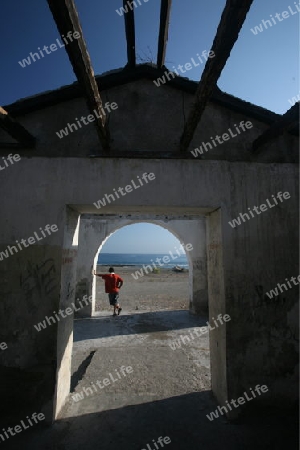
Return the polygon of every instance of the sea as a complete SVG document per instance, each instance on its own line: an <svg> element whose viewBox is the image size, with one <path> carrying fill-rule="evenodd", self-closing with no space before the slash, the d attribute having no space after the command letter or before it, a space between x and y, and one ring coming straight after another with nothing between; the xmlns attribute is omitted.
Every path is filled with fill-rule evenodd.
<svg viewBox="0 0 300 450"><path fill-rule="evenodd" d="M117 266L142 266L154 262L159 268L159 264L156 262L156 258L162 258L167 255L170 259L170 262L160 267L171 268L177 266L188 268L188 261L185 254L180 253L180 257L175 250L173 252L172 250L173 260L171 255L167 253L161 254L130 254L104 253L100 253L98 259L98 265ZM163 261L160 262L163 264Z"/></svg>

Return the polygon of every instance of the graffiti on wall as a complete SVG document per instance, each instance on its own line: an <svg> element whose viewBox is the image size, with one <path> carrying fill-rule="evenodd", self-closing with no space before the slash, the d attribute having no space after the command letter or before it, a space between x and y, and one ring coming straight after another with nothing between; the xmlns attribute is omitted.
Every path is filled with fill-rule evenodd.
<svg viewBox="0 0 300 450"><path fill-rule="evenodd" d="M76 257L77 255L77 250L73 249L63 249L62 254L62 265L69 264L73 262L75 256Z"/></svg>
<svg viewBox="0 0 300 450"><path fill-rule="evenodd" d="M57 288L56 275L56 270L53 258L49 258L38 264L34 264L30 261L28 261L25 273L21 273L20 278L20 285L25 293L26 300L32 297L35 292L42 297L46 297L50 294Z"/></svg>

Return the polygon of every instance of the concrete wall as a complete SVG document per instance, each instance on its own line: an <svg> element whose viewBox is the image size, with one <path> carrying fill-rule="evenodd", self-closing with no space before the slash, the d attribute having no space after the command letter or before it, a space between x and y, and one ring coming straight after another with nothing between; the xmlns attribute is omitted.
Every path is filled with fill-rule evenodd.
<svg viewBox="0 0 300 450"><path fill-rule="evenodd" d="M237 398L249 385L266 384L270 391L266 398L260 398L259 401L274 401L282 407L293 404L297 397L296 386L298 375L298 310L299 286L293 286L271 300L265 293L294 276L299 276L299 234L296 229L299 225L299 212L294 201L298 198L297 187L298 181L290 177L286 171L287 166L269 166L270 174L263 180L264 168L251 166L250 170L240 172L230 171L232 192L236 192L234 208L230 210L233 218L240 211L246 212L245 200L248 206L264 203L266 198L272 200L271 193L289 191L291 198L241 225L237 229L229 230L225 208L223 219L223 231L226 303L226 309L232 318L230 333L227 333L227 359L234 364L228 364L227 380L230 380L228 394L230 398ZM237 337L239 351L236 353Z"/></svg>
<svg viewBox="0 0 300 450"><path fill-rule="evenodd" d="M213 329L209 331L210 341L210 359L212 382L212 389L220 404L224 404L228 398L227 369L227 353L226 332L230 333L231 324L226 322L222 324L215 322L220 326L216 327L213 319L217 319L219 314L223 316L227 313L224 284L223 251L222 225L221 218L221 208L208 215L208 237L207 241L208 263L208 293L210 301L209 304L209 323Z"/></svg>
<svg viewBox="0 0 300 450"><path fill-rule="evenodd" d="M132 178L145 172L156 174L156 180L140 189L138 193L134 191L105 207L105 214L169 214L201 216L219 208L222 216L223 262L226 308L232 319L226 326L226 367L229 398L234 398L248 386L266 383L271 393L264 398L274 403L290 402L296 395L296 307L299 289L295 287L267 303L265 293L287 277L296 276L298 270L297 233L298 213L297 167L289 164L258 164L209 161L117 160L90 160L58 158L25 159L2 174L3 188L0 211L7 220L1 230L1 252L14 243L16 239L27 238L47 224L57 223L58 232L0 262L6 290L1 300L2 338L8 345L8 349L1 353L2 365L24 369L35 367L42 370L40 389L49 394L54 391L53 365L56 361L57 330L54 324L39 332L32 326L59 308L59 296L62 262L65 255L63 244L66 205L82 213L99 213L92 204L116 186L125 186ZM279 191L291 193L290 199L233 229L227 222L251 206L259 205ZM62 302L70 301L64 286ZM15 179L23 188L19 191L15 191ZM174 179L179 179L181 183L174 183Z"/></svg>
<svg viewBox="0 0 300 450"><path fill-rule="evenodd" d="M140 81L112 89L104 95L104 100L116 101L120 107L110 117L114 151L120 151L120 158L89 159L84 157L99 150L99 144L92 124L60 140L54 133L76 117L87 113L83 100L79 99L34 112L21 118L22 123L39 139L36 152L22 152L22 160L1 171L1 209L0 252L33 235L48 224L57 224L58 231L28 247L0 260L1 288L0 310L1 324L1 341L7 342L8 348L0 352L2 375L8 369L19 375L18 386L24 386L25 379L33 379L26 386L24 402L33 398L37 408L49 406L56 390L58 411L68 391L72 327L70 318L37 331L33 325L74 302L76 292L76 275L79 281L85 278L81 262L77 266L78 214L104 214L103 239L111 232L109 216L122 218L130 216L161 220L163 215L189 221L197 249L193 261L193 303L201 308L206 302L205 250L203 246L204 226L195 233L194 224L218 209L219 231L208 219L208 229L211 223L213 236L220 235L222 244L222 254L213 255L212 248L208 248L208 268L215 257L218 265L210 271L210 309L216 315L218 306L232 318L217 338L211 352L215 367L213 385L219 398L237 398L244 390L259 384L267 384L270 392L262 397L261 401L279 405L290 404L297 396L297 365L296 308L299 288L295 286L270 301L265 293L287 278L298 275L298 170L297 165L298 139L288 134L270 143L267 149L255 158L249 151L252 141L268 126L253 119L254 128L206 153L206 160L192 159L188 160L128 159L121 157L124 150L170 150L176 148L183 126L182 92L168 88L157 88L149 81ZM218 133L224 133L233 124L252 119L210 103L197 130L191 149ZM155 174L155 180L99 209L92 205L119 186L123 187L146 172ZM291 198L234 228L227 222L250 209L263 203L279 192L290 192ZM184 93L186 113L192 99L190 95ZM101 239L87 258L92 262ZM224 284L224 302L218 303L222 297L221 272ZM174 229L174 233L186 233L182 228ZM226 373L226 384L220 382ZM226 346L226 359L221 353ZM84 243L84 228L80 231Z"/></svg>
<svg viewBox="0 0 300 450"><path fill-rule="evenodd" d="M79 231L79 214L67 207L65 211L64 230L64 238L62 254L61 278L60 301L59 308L64 311L63 317L58 321L57 344L57 367L55 393L55 400L53 418L58 415L64 403L67 394L70 390L71 364L73 341L73 316L65 313L66 309L73 305L75 298L75 289L77 262L78 237Z"/></svg>

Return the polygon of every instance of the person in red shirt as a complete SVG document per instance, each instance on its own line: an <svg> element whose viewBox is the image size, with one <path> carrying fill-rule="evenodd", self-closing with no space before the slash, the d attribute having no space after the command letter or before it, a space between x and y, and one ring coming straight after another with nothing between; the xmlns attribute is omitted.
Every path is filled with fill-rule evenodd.
<svg viewBox="0 0 300 450"><path fill-rule="evenodd" d="M119 303L118 304L119 293L119 289L122 287L123 283L123 279L118 275L114 273L114 268L110 267L109 270L109 274L97 274L95 271L93 272L95 276L98 276L105 280L105 292L108 293L109 301L110 303L114 308L113 316L116 316L116 309L118 312L118 316L122 310Z"/></svg>

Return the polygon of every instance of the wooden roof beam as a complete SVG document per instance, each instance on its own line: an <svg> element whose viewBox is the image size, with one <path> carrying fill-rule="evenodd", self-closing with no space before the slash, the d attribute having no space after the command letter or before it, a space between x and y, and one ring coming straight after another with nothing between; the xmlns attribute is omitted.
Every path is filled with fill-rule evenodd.
<svg viewBox="0 0 300 450"><path fill-rule="evenodd" d="M165 63L166 47L167 46L168 34L170 15L172 0L161 0L160 23L159 37L158 44L157 66L159 69L163 67Z"/></svg>
<svg viewBox="0 0 300 450"><path fill-rule="evenodd" d="M102 102L95 77L90 58L84 38L74 0L47 0L50 9L60 34L66 36L73 36L76 32L80 34L79 38L73 37L72 41L65 45L66 50L76 76L84 92L90 113L96 115L95 120L95 124L101 145L104 151L109 151L110 147L110 137L105 113L102 107Z"/></svg>
<svg viewBox="0 0 300 450"><path fill-rule="evenodd" d="M295 126L299 126L299 103L294 104L280 119L276 121L255 140L252 145L252 152L257 153L261 151L261 147L265 144L279 136L290 129Z"/></svg>
<svg viewBox="0 0 300 450"><path fill-rule="evenodd" d="M20 123L15 120L0 106L0 127L4 130L13 138L19 142L23 147L27 148L31 148L35 147L36 140Z"/></svg>
<svg viewBox="0 0 300 450"><path fill-rule="evenodd" d="M211 50L215 56L208 58L199 84L195 96L195 100L192 106L180 140L180 151L187 151L199 122L225 65L238 36L253 1L254 0L227 0L221 18Z"/></svg>
<svg viewBox="0 0 300 450"><path fill-rule="evenodd" d="M128 67L132 68L136 66L136 60L135 37L135 30L134 11L133 0L123 0L123 6L126 11L128 11L124 13L125 26L125 30L127 45L127 49Z"/></svg>

